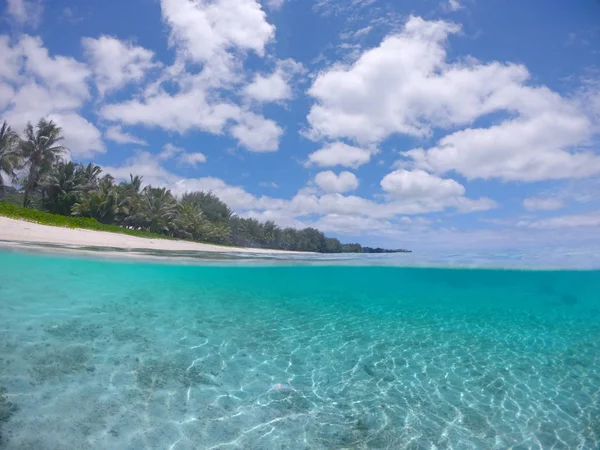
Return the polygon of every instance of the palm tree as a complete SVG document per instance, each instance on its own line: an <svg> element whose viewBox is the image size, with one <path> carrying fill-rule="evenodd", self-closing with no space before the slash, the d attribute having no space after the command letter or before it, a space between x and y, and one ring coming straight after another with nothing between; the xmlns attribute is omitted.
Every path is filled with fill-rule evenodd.
<svg viewBox="0 0 600 450"><path fill-rule="evenodd" d="M100 175L102 171L101 167L90 162L87 166L79 165L77 169L77 174L78 184L81 190L86 192L97 188Z"/></svg>
<svg viewBox="0 0 600 450"><path fill-rule="evenodd" d="M228 222L234 212L212 192L197 191L197 192L186 193L182 196L181 203L186 204L191 204L195 205L201 209L206 219L212 222Z"/></svg>
<svg viewBox="0 0 600 450"><path fill-rule="evenodd" d="M64 139L61 135L61 128L56 125L53 121L48 121L43 118L38 123L35 130L31 123L26 126L25 133L26 139L21 142L21 151L26 163L28 167L28 173L25 181L23 206L28 206L30 201L29 196L36 188L42 176L48 172L60 159L65 150L63 146L58 143Z"/></svg>
<svg viewBox="0 0 600 450"><path fill-rule="evenodd" d="M178 203L176 216L172 222L171 227L175 234L175 237L186 239L204 240L204 227L207 222L203 217L202 211L197 206L189 204L185 205Z"/></svg>
<svg viewBox="0 0 600 450"><path fill-rule="evenodd" d="M138 209L131 218L134 225L155 233L168 234L176 234L177 232L174 220L177 216L177 201L170 191L165 188L154 188L148 185L142 192Z"/></svg>
<svg viewBox="0 0 600 450"><path fill-rule="evenodd" d="M136 209L139 206L141 189L143 178L140 176L130 174L130 182L123 182L118 186L119 196L119 207L118 222L126 225L134 225L132 218L135 215Z"/></svg>
<svg viewBox="0 0 600 450"><path fill-rule="evenodd" d="M113 224L119 211L119 195L118 190L114 184L111 175L107 175L99 181L97 189L87 192L82 194L80 200L72 206L72 215L93 218L102 223L109 224Z"/></svg>
<svg viewBox="0 0 600 450"><path fill-rule="evenodd" d="M72 162L63 162L61 161L47 174L40 180L39 184L43 190L44 198L47 194L48 200L44 202L44 206L52 213L66 215L70 215L72 207L77 201L80 193L83 189L80 176L81 167Z"/></svg>
<svg viewBox="0 0 600 450"><path fill-rule="evenodd" d="M20 166L21 159L18 146L19 140L18 136L5 121L0 128L0 172L4 172L14 179L16 178L15 169ZM0 173L0 186L2 195L4 195L5 185L2 175Z"/></svg>
<svg viewBox="0 0 600 450"><path fill-rule="evenodd" d="M130 181L128 182L123 182L122 181L121 186L128 191L131 192L138 194L140 193L143 179L143 177L141 176L130 174Z"/></svg>

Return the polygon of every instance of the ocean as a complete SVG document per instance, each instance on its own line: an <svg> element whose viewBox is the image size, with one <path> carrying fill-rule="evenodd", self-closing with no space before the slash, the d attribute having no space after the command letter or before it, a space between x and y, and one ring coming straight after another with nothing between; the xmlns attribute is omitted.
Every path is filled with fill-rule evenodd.
<svg viewBox="0 0 600 450"><path fill-rule="evenodd" d="M591 270L517 270L397 267L384 257L321 262L273 261L170 262L102 259L0 251L0 448L13 449L482 449L597 449L600 445L600 272Z"/></svg>

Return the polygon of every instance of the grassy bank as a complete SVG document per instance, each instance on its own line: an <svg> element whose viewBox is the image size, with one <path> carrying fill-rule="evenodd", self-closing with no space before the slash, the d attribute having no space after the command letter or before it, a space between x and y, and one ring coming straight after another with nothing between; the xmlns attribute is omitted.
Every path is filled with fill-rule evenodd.
<svg viewBox="0 0 600 450"><path fill-rule="evenodd" d="M174 239L166 236L145 231L127 229L116 225L109 225L100 223L94 219L53 214L0 201L0 216L16 219L52 226L75 229L75 228L109 232L129 235L138 237L147 238Z"/></svg>

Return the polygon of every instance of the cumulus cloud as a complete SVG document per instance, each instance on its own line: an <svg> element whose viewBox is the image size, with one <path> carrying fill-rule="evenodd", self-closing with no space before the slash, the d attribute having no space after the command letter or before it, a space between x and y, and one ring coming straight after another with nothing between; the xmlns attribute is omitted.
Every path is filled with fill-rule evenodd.
<svg viewBox="0 0 600 450"><path fill-rule="evenodd" d="M71 156L80 157L91 157L96 153L105 151L105 147L102 141L102 135L96 126L80 115L72 112L57 113L51 112L46 117L53 121L62 128L62 134L65 138L64 143L68 149Z"/></svg>
<svg viewBox="0 0 600 450"><path fill-rule="evenodd" d="M172 94L163 91L144 100L140 99L133 99L121 103L105 105L100 111L101 116L108 120L121 122L130 125L143 125L151 127L159 127L166 130L182 133L192 130L198 130L221 135L226 129L244 146L252 151L274 151L278 149L279 140L284 131L275 122L257 114L249 112L234 103L225 100L217 101L203 88L199 87Z"/></svg>
<svg viewBox="0 0 600 450"><path fill-rule="evenodd" d="M284 61L279 62L275 71L269 75L256 74L252 82L243 89L246 96L258 102L273 102L291 99L293 94L290 84L296 75L303 73L305 70L303 65L289 59Z"/></svg>
<svg viewBox="0 0 600 450"><path fill-rule="evenodd" d="M278 150L280 138L284 131L273 121L252 113L246 113L241 116L239 123L235 125L231 128L231 134L245 147L249 150L256 152L269 152Z"/></svg>
<svg viewBox="0 0 600 450"><path fill-rule="evenodd" d="M0 115L11 124L14 129L22 130L28 122L36 123L42 116L53 120L63 128L64 143L70 150L71 155L77 157L86 157L105 150L100 131L78 112L90 98L88 80L91 74L86 65L73 58L61 56L51 56L39 38L23 35L12 46L7 36L0 37L0 107Z"/></svg>
<svg viewBox="0 0 600 450"><path fill-rule="evenodd" d="M244 92L249 97L260 102L271 102L290 99L292 95L292 91L283 73L279 68L274 72L267 76L257 74L252 82L244 88Z"/></svg>
<svg viewBox="0 0 600 450"><path fill-rule="evenodd" d="M441 139L437 145L428 149L417 149L406 152L407 156L413 159L415 166L441 173L455 171L470 179L481 178L485 179L496 178L507 180L537 181L551 179L576 178L588 177L600 173L600 156L588 151L574 152L568 150L572 147L584 143L589 135L589 122L584 116L560 112L555 110L540 114L534 117L509 120L489 128L469 129L456 132Z"/></svg>
<svg viewBox="0 0 600 450"><path fill-rule="evenodd" d="M146 100L133 99L117 104L110 104L101 108L100 113L104 118L113 121L119 121L129 125L145 125L151 127L160 127L167 130L183 133L192 129L197 129L219 135L228 121L240 116L240 109L236 104L225 102L213 103L208 99L205 90L195 89L173 95L163 92Z"/></svg>
<svg viewBox="0 0 600 450"><path fill-rule="evenodd" d="M89 95L88 79L91 74L86 65L71 57L59 56L50 56L48 50L43 46L43 42L40 38L23 35L20 40L18 45L21 53L24 58L24 70L30 75L39 79L49 88L55 91L61 91L76 98L81 101L89 99Z"/></svg>
<svg viewBox="0 0 600 450"><path fill-rule="evenodd" d="M453 179L443 179L421 170L407 171L409 170L397 170L387 175L382 179L381 186L386 193L395 198L409 199L414 198L425 198L442 199L456 197L461 197L465 192L465 188Z"/></svg>
<svg viewBox="0 0 600 450"><path fill-rule="evenodd" d="M187 166L191 166L196 167L200 163L206 163L206 157L203 153L197 152L187 152L182 148L168 143L163 147L163 151L158 155L158 159L165 160L175 159L180 165Z"/></svg>
<svg viewBox="0 0 600 450"><path fill-rule="evenodd" d="M345 166L343 167L357 168L369 162L371 157L374 152L366 149L348 145L342 142L336 142L327 144L320 149L310 154L306 166L315 165L322 167Z"/></svg>
<svg viewBox="0 0 600 450"><path fill-rule="evenodd" d="M110 140L119 144L133 144L141 146L147 146L148 144L145 140L138 138L134 136L129 133L123 131L121 126L110 126L105 133L105 137Z"/></svg>
<svg viewBox="0 0 600 450"><path fill-rule="evenodd" d="M283 130L274 122L249 109L248 105L239 105L228 90L237 89L243 80L243 60L250 50L260 56L264 55L265 45L273 38L274 27L266 21L266 15L256 0L219 0L209 3L197 0L161 0L163 19L170 28L170 44L176 48L178 55L174 64L166 68L159 79L147 86L142 97L103 106L99 113L104 119L129 125L144 125L181 133L198 130L214 134L229 134L248 150L258 152L277 151ZM169 90L162 85L169 82ZM280 67L290 65L282 62Z"/></svg>
<svg viewBox="0 0 600 450"><path fill-rule="evenodd" d="M237 61L232 49L243 51L253 51L261 57L264 53L265 45L274 37L275 27L267 22L265 13L262 9L260 3L255 0L217 0L209 3L201 0L161 0L163 20L170 26L170 42L177 50L181 56L187 60L208 65L218 77L230 78Z"/></svg>
<svg viewBox="0 0 600 450"><path fill-rule="evenodd" d="M43 13L43 5L41 0L7 0L6 11L9 16L18 23L22 25L28 25L33 28L37 28L41 22Z"/></svg>
<svg viewBox="0 0 600 450"><path fill-rule="evenodd" d="M183 165L196 167L198 164L206 162L206 157L203 153L197 152L193 152L191 153L184 153L179 156L178 161Z"/></svg>
<svg viewBox="0 0 600 450"><path fill-rule="evenodd" d="M315 184L325 192L332 193L343 193L357 189L359 185L359 180L352 172L344 171L337 175L331 171L324 171L319 173L315 177Z"/></svg>
<svg viewBox="0 0 600 450"><path fill-rule="evenodd" d="M454 62L448 61L446 47L448 35L459 32L460 27L454 23L410 17L401 32L387 37L375 48L365 51L352 65L337 65L318 75L308 93L316 100L307 117L310 126L309 135L314 139L349 139L364 144L380 142L395 134L428 137L437 129L446 130L471 126L475 121L493 113L501 117L500 121L485 127L462 129L440 139L438 144L428 149L416 149L407 153L417 168L439 173L455 171L470 179L474 178L533 181L574 177L585 177L600 174L600 157L592 152L577 149L586 144L592 133L592 126L588 117L575 102L558 94L543 86L528 86L529 74L523 65L496 62L482 63L472 58Z"/></svg>
<svg viewBox="0 0 600 450"><path fill-rule="evenodd" d="M100 97L106 93L116 91L131 82L138 82L142 81L147 71L160 65L152 61L155 54L151 51L127 42L123 42L113 37L102 35L99 39L83 38L82 43L86 54L90 62Z"/></svg>
<svg viewBox="0 0 600 450"><path fill-rule="evenodd" d="M164 145L163 150L158 156L159 159L166 160L170 159L183 152L184 152L184 149L182 148L169 143L168 143Z"/></svg>

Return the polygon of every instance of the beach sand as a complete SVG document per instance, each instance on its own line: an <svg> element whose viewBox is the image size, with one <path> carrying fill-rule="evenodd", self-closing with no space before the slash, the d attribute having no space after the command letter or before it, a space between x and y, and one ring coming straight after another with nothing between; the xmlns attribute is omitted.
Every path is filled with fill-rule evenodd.
<svg viewBox="0 0 600 450"><path fill-rule="evenodd" d="M266 249L231 247L179 240L157 239L142 238L123 234L81 229L74 229L49 226L26 221L0 217L0 245L12 247L17 246L54 245L72 247L96 247L106 249L137 251L206 252L215 253L250 253L267 255L272 254L303 254L307 252L297 252ZM134 252L129 256L135 256Z"/></svg>

